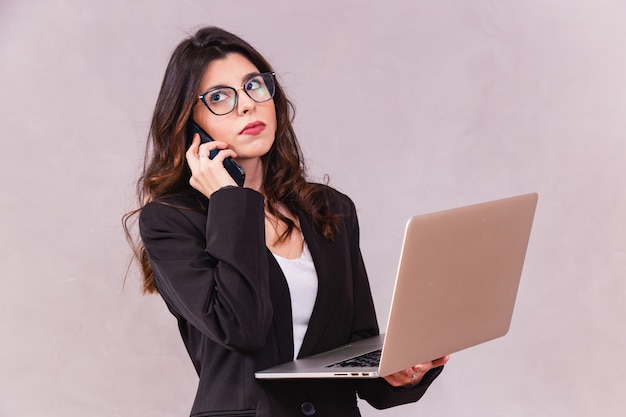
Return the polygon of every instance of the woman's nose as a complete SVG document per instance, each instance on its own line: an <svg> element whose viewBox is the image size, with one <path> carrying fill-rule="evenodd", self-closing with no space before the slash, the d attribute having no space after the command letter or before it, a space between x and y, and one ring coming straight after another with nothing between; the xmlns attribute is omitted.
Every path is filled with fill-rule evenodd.
<svg viewBox="0 0 626 417"><path fill-rule="evenodd" d="M240 90L239 92L238 90L238 102L237 106L238 108L237 110L239 114L245 114L252 110L255 106L256 104L245 92Z"/></svg>

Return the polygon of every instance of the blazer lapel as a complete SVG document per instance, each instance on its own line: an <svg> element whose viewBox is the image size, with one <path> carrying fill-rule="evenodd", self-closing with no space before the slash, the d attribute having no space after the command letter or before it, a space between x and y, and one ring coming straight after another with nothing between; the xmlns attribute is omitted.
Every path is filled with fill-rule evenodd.
<svg viewBox="0 0 626 417"><path fill-rule="evenodd" d="M270 278L270 291L272 300L273 312L273 321L276 332L276 341L282 363L293 360L294 356L293 333L292 308L289 288L283 273L277 261L269 249L267 250Z"/></svg>
<svg viewBox="0 0 626 417"><path fill-rule="evenodd" d="M336 242L328 242L316 232L304 216L299 217L303 235L311 254L318 277L318 293L300 352L299 357L304 357L319 351L320 339L327 327L332 325L333 315L337 304L340 300L344 290L346 276L341 266L346 264L346 255Z"/></svg>

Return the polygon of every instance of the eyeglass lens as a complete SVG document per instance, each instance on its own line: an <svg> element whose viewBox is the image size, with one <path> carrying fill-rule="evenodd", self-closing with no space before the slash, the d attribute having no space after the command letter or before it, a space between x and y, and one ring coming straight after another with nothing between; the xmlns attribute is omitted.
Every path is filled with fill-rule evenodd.
<svg viewBox="0 0 626 417"><path fill-rule="evenodd" d="M218 115L224 115L233 111L237 104L237 90L231 87L221 87L207 91L201 96L202 100L212 112ZM243 84L242 88L249 97L254 101L258 103L269 101L273 97L275 90L274 78L272 73L262 73L254 76L250 78Z"/></svg>

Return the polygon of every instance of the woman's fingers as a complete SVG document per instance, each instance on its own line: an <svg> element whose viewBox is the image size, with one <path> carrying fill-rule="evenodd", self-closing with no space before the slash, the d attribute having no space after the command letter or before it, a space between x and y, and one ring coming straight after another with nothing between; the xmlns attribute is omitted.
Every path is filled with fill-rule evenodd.
<svg viewBox="0 0 626 417"><path fill-rule="evenodd" d="M388 376L384 378L391 385L396 387L406 385L413 385L419 383L423 377L425 373L434 368L445 365L449 360L451 356L447 355L443 357L429 362L416 365L412 367Z"/></svg>
<svg viewBox="0 0 626 417"><path fill-rule="evenodd" d="M384 378L391 386L397 387L415 384L419 382L423 376L423 373L416 371L413 367L408 369L404 370L385 377Z"/></svg>
<svg viewBox="0 0 626 417"><path fill-rule="evenodd" d="M189 147L186 152L186 158L191 168L193 160L198 158L198 150L200 142L200 138L198 134L197 133L193 136L191 145Z"/></svg>
<svg viewBox="0 0 626 417"><path fill-rule="evenodd" d="M445 365L449 360L450 359L450 355L446 355L446 356L437 359L433 361L432 360L433 367L437 367Z"/></svg>
<svg viewBox="0 0 626 417"><path fill-rule="evenodd" d="M220 162L224 163L223 162L227 157L236 158L237 154L231 149L219 147L214 147L210 148L206 147L200 147L198 154L199 159L205 158L210 161ZM215 157L211 158L211 153L213 153ZM215 150L219 150L216 154Z"/></svg>
<svg viewBox="0 0 626 417"><path fill-rule="evenodd" d="M227 185L236 185L235 181L226 170L223 164L225 158L231 157L236 159L237 155L232 149L227 148L228 144L224 142L216 141L205 142L200 144L200 140L199 135L195 134L192 143L187 152L186 157L192 174L189 182L191 186L204 194L208 197L214 192L220 188ZM216 150L219 150L212 160L210 155Z"/></svg>
<svg viewBox="0 0 626 417"><path fill-rule="evenodd" d="M237 156L235 152L228 148L228 144L220 141L212 141L200 143L200 136L196 133L193 137L192 142L186 152L187 159L194 158L199 160L202 157L209 157L212 151L216 150L226 150L225 154L218 159L222 161L227 157L231 157L235 158ZM218 152L214 159L222 152Z"/></svg>
<svg viewBox="0 0 626 417"><path fill-rule="evenodd" d="M447 355L446 356L433 360L433 361L420 364L416 365L411 369L413 369L417 372L426 372L429 370L446 364L450 358L450 357L451 356Z"/></svg>

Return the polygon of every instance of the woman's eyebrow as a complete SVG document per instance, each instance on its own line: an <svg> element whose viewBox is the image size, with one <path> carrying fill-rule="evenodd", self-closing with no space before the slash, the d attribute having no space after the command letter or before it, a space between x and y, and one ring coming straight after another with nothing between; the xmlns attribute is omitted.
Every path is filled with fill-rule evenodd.
<svg viewBox="0 0 626 417"><path fill-rule="evenodd" d="M249 73L242 76L241 81L242 84L246 81L255 76L260 75L260 72L256 71ZM236 88L238 88L242 86L235 87L225 84L217 84L206 89L203 91L208 91L220 88L225 88L225 87L238 89Z"/></svg>
<svg viewBox="0 0 626 417"><path fill-rule="evenodd" d="M260 72L256 71L247 74L243 76L241 81L242 83L255 76L260 75Z"/></svg>

